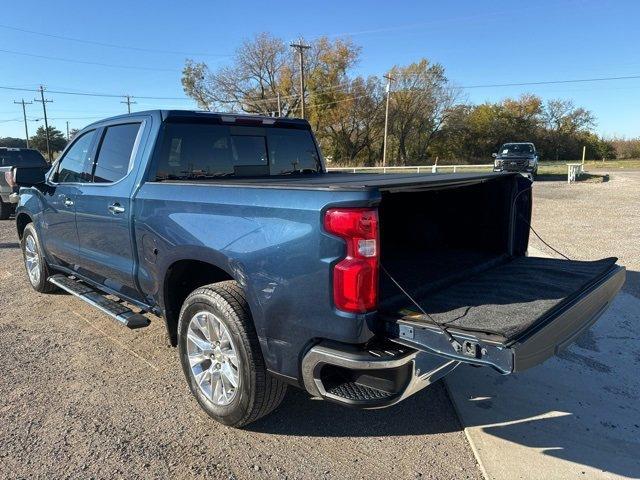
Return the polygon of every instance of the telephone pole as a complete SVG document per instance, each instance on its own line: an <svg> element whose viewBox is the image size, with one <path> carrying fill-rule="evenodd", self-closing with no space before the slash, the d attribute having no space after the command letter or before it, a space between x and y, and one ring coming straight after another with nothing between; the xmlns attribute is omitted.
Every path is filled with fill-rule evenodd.
<svg viewBox="0 0 640 480"><path fill-rule="evenodd" d="M302 119L305 119L305 107L304 74L304 51L312 47L303 43L301 38L298 43L290 44L290 46L298 50L299 55L300 71L300 85L301 107L301 115Z"/></svg>
<svg viewBox="0 0 640 480"><path fill-rule="evenodd" d="M278 117L280 117L282 116L281 107L280 93L278 91L277 94L277 99L278 113Z"/></svg>
<svg viewBox="0 0 640 480"><path fill-rule="evenodd" d="M131 104L134 104L138 102L136 102L131 100L132 97L129 95L124 95L125 100L120 102L127 105L127 109L129 114L131 113Z"/></svg>
<svg viewBox="0 0 640 480"><path fill-rule="evenodd" d="M50 103L54 100L44 99L44 87L41 85L39 89L41 99L34 99L34 101L42 103L44 116L47 153L49 163L53 162L52 161L52 156L50 146L50 136L49 132L47 116L46 107L46 103Z"/></svg>
<svg viewBox="0 0 640 480"><path fill-rule="evenodd" d="M66 121L66 131L67 141L71 140L70 139L69 134L69 121Z"/></svg>
<svg viewBox="0 0 640 480"><path fill-rule="evenodd" d="M29 137L27 120L26 113L26 105L29 104L29 105L33 103L34 102L26 102L23 98L20 102L14 101L14 104L20 104L22 105L24 124L25 130L26 144L26 148L29 148Z"/></svg>
<svg viewBox="0 0 640 480"><path fill-rule="evenodd" d="M388 123L389 111L390 95L391 83L393 79L390 75L384 75L384 77L387 81L386 91L387 93L385 115L384 133L383 144L383 161L382 166L385 167L386 165L387 135L388 133Z"/></svg>

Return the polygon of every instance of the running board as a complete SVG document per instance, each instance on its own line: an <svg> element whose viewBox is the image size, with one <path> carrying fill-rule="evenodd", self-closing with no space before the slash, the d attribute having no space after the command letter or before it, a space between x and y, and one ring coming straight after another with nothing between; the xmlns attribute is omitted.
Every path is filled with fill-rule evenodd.
<svg viewBox="0 0 640 480"><path fill-rule="evenodd" d="M126 327L133 329L145 327L150 324L150 320L142 314L133 312L132 310L121 304L108 298L103 294L80 282L59 273L48 278L49 282L77 297L111 317Z"/></svg>

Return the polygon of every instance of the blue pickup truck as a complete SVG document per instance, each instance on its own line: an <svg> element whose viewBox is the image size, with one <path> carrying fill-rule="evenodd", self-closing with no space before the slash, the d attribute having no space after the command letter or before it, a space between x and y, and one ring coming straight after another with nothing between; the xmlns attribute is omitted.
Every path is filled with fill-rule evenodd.
<svg viewBox="0 0 640 480"><path fill-rule="evenodd" d="M532 203L531 180L515 172L437 175L329 173L308 123L302 120L187 111L150 111L116 117L95 123L81 130L48 172L17 167L11 180L21 187L16 220L29 282L38 293L64 289L130 328L146 327L152 319L163 319L169 344L177 347L187 383L201 407L217 421L240 428L277 408L290 384L304 389L313 396L354 407L379 408L393 405L452 371L461 363L490 367L504 374L525 370L557 353L600 316L624 283L625 271L613 258L589 261L527 257Z"/></svg>

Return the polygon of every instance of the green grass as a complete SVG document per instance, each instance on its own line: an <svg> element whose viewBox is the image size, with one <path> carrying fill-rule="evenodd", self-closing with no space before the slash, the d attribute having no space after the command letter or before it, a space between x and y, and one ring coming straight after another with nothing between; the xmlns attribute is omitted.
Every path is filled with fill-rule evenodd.
<svg viewBox="0 0 640 480"><path fill-rule="evenodd" d="M600 161L585 161L585 171L588 172L594 170L611 170L634 169L640 169L640 159L633 159L629 160L605 160L604 162ZM557 175L562 174L566 175L567 171L566 163L580 163L580 159L573 161L541 161L539 165L539 174L544 175Z"/></svg>

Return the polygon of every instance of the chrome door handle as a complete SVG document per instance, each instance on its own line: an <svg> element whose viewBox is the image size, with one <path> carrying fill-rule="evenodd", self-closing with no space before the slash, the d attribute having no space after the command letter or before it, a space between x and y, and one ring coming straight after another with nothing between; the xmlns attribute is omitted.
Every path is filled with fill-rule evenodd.
<svg viewBox="0 0 640 480"><path fill-rule="evenodd" d="M126 208L122 207L119 203L115 203L108 206L108 209L111 213L116 214L124 213Z"/></svg>
<svg viewBox="0 0 640 480"><path fill-rule="evenodd" d="M74 203L71 199L67 198L65 198L64 203L65 206L70 207L74 205Z"/></svg>

